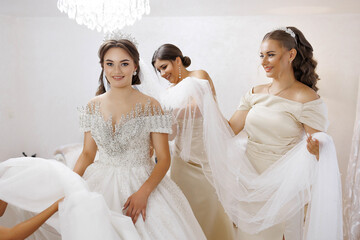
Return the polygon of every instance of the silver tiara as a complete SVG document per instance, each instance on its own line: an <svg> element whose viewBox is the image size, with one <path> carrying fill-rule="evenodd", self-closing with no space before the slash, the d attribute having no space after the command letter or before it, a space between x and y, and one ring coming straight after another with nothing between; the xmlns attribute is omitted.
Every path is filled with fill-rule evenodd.
<svg viewBox="0 0 360 240"><path fill-rule="evenodd" d="M291 38L292 36L295 40L296 42L296 36L294 32L289 28L283 27L277 29L275 30L280 30L284 31L290 35L291 35Z"/></svg>
<svg viewBox="0 0 360 240"><path fill-rule="evenodd" d="M131 34L122 32L120 30L110 32L106 32L104 35L104 41L111 40L118 40L125 39L130 41L136 46L138 46L138 42L136 40Z"/></svg>

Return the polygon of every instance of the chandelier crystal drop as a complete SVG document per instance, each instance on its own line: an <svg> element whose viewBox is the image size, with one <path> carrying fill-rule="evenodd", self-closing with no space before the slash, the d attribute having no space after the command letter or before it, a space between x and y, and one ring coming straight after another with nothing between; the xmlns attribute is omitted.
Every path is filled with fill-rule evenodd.
<svg viewBox="0 0 360 240"><path fill-rule="evenodd" d="M141 19L142 15L150 13L150 9L149 0L58 0L57 5L58 9L62 12L67 13L70 19L75 19L78 24L86 26L92 30L96 29L97 31L107 33L122 29L125 26L133 25L135 21Z"/></svg>

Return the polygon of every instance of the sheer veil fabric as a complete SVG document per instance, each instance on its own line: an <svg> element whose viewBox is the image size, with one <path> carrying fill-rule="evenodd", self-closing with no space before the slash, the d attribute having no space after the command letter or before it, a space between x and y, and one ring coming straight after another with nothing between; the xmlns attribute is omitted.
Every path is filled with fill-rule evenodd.
<svg viewBox="0 0 360 240"><path fill-rule="evenodd" d="M304 239L308 240L321 239L342 239L342 216L341 185L335 147L331 137L325 133L321 132L313 135L321 144L319 161L307 151L305 138L268 169L259 175L245 155L246 143L247 142L234 135L213 97L208 81L192 77L188 77L176 85L165 89L161 85L157 79L153 79L152 91L157 93L153 95L165 106L173 106L175 119L181 119L185 126L179 133L182 143L181 156L185 161L189 160L191 146L192 126L196 119L201 116L203 120L204 141L208 162L199 162L204 172L216 190L220 201L230 218L241 230L250 234L254 234L280 223L287 222L285 234L286 239ZM308 207L305 224L303 220L304 207L307 203Z"/></svg>
<svg viewBox="0 0 360 240"><path fill-rule="evenodd" d="M35 213L40 212L65 195L65 200L59 204L59 212L50 218L46 223L61 233L61 239L68 240L81 240L85 239L96 240L100 239L119 240L141 240L130 218L116 213L109 210L102 195L89 191L86 182L78 175L65 165L54 160L37 158L22 158L10 159L0 163L0 198L15 207L24 210ZM41 237L36 234L32 237L36 239L52 239L53 235L47 237L46 232L42 232Z"/></svg>

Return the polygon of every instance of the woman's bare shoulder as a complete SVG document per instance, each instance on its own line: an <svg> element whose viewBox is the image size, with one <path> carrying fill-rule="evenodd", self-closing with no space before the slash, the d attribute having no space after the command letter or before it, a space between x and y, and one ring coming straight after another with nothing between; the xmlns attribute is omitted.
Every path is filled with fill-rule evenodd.
<svg viewBox="0 0 360 240"><path fill-rule="evenodd" d="M316 100L317 99L319 99L319 96L316 91L313 90L313 89L306 85L302 83L298 82L298 83L296 87L296 93L294 97L294 100L298 102L304 103Z"/></svg>
<svg viewBox="0 0 360 240"><path fill-rule="evenodd" d="M194 70L193 72L192 70L190 76L195 77L200 79L211 80L211 79L208 73L204 70Z"/></svg>

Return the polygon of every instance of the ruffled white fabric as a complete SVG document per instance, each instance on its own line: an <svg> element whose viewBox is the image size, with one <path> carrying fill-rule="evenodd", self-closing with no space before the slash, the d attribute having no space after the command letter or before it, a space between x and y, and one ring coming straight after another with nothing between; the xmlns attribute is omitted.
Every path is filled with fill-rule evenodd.
<svg viewBox="0 0 360 240"><path fill-rule="evenodd" d="M187 108L175 113L178 119L182 117L187 127L180 133L183 143L183 148L180 156L185 160L189 159L191 147L189 143L192 133L192 125L200 115L204 120L204 141L209 162L201 162L204 171L215 187L220 200L231 219L244 232L254 234L280 223L287 222L292 222L291 229L287 226L285 239L304 239L308 240L321 239L342 239L341 188L340 177L334 144L330 136L323 133L317 133L313 136L318 139L321 145L320 160L318 161L306 150L306 140L303 140L274 164L259 176L245 155L246 143L234 135L227 122L223 117L212 95L208 81L188 77L175 86L176 91L168 90L169 96L163 98L162 105L183 106L187 104ZM305 204L309 205L304 229L302 218Z"/></svg>
<svg viewBox="0 0 360 240"><path fill-rule="evenodd" d="M140 238L130 218L110 211L105 203L103 196L97 193L89 192L86 182L77 174L64 165L54 160L47 160L39 158L18 158L10 159L0 164L0 199L1 199L18 208L37 214L65 195L64 201L59 205L59 214L55 214L46 223L55 228L64 240L78 240L89 239L93 240L104 239L116 240L123 239L138 240ZM46 234L42 234L40 239L44 237L50 240Z"/></svg>

